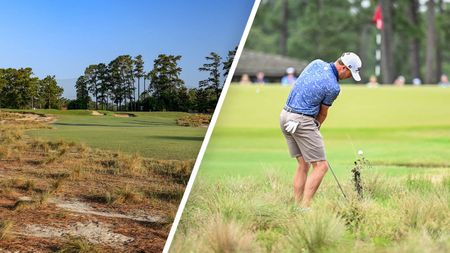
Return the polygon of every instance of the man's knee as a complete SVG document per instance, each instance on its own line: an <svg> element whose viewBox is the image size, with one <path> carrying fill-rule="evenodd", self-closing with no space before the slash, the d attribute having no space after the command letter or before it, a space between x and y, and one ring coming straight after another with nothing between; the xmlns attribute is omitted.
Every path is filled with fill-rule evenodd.
<svg viewBox="0 0 450 253"><path fill-rule="evenodd" d="M308 169L310 166L311 165L304 160L303 156L299 156L297 157L298 167L304 169Z"/></svg>
<svg viewBox="0 0 450 253"><path fill-rule="evenodd" d="M319 161L314 164L313 165L314 169L321 170L319 171L327 172L328 168L328 162L326 161Z"/></svg>

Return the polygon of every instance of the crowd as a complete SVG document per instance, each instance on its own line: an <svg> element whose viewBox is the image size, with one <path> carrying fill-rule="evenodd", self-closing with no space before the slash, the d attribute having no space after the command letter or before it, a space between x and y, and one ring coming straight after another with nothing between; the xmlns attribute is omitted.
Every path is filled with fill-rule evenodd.
<svg viewBox="0 0 450 253"><path fill-rule="evenodd" d="M248 74L243 74L239 83L243 85L250 84L265 84L269 82L265 77L265 73L261 71L259 71L258 73L257 71L255 78L252 80ZM294 84L298 76L296 76L295 72L295 68L289 66L286 70L286 75L281 78L280 81L281 85L285 85L285 86Z"/></svg>
<svg viewBox="0 0 450 253"><path fill-rule="evenodd" d="M442 74L440 78L440 80L437 84L440 86L444 87L449 86L450 88L450 82L449 84L448 76L444 74ZM404 76L401 75L397 77L394 82L394 86L404 86L406 80ZM376 75L375 77L373 74L370 78L368 83L367 84L368 87L376 87L380 84L377 81ZM423 85L421 79L416 77L411 80L412 81L412 85L417 86Z"/></svg>
<svg viewBox="0 0 450 253"><path fill-rule="evenodd" d="M265 84L270 82L265 78L264 72L260 71L254 76L256 77L252 79L247 73L242 75L239 83L242 85L257 84ZM286 86L294 84L298 76L296 76L294 67L290 67L286 69L286 73L280 80L281 85ZM450 83L447 75L442 74L438 83L439 86L446 87L450 87ZM406 81L405 76L399 75L395 80L393 84L395 86L404 86ZM380 86L375 75L369 77L369 81L366 85L369 87L375 87ZM413 78L411 81L414 86L419 86L423 84L420 78Z"/></svg>

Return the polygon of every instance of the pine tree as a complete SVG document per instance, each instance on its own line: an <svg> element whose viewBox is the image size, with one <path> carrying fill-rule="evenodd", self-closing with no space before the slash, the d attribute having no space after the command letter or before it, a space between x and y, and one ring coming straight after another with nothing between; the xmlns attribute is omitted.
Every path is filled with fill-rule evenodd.
<svg viewBox="0 0 450 253"><path fill-rule="evenodd" d="M97 111L98 107L98 78L97 65L93 64L91 65L89 65L85 70L84 74L86 78L88 84L88 88L95 100L95 108Z"/></svg>
<svg viewBox="0 0 450 253"><path fill-rule="evenodd" d="M55 76L47 76L39 82L41 96L40 98L43 103L45 108L49 109L53 108L54 109L59 109L60 103L60 98L63 92L63 88L59 87L55 78Z"/></svg>
<svg viewBox="0 0 450 253"><path fill-rule="evenodd" d="M213 109L215 106L220 96L221 91L222 87L220 79L221 74L220 73L221 62L222 58L215 52L211 52L209 56L206 57L207 63L203 64L204 65L198 69L201 71L209 72L209 76L207 79L199 81L199 88L205 90L209 93L212 93L212 97L205 102L209 105L209 109Z"/></svg>
<svg viewBox="0 0 450 253"><path fill-rule="evenodd" d="M155 104L152 106L154 110L168 110L170 111L179 110L181 101L177 99L178 90L184 87L184 82L179 76L182 70L178 65L178 61L182 58L179 56L160 54L154 61L153 69L150 71L149 76L150 83L149 84L149 91L152 97L154 98Z"/></svg>
<svg viewBox="0 0 450 253"><path fill-rule="evenodd" d="M79 109L88 109L88 105L90 101L89 91L88 90L86 77L83 75L78 78L76 82L76 98Z"/></svg>
<svg viewBox="0 0 450 253"><path fill-rule="evenodd" d="M223 62L223 76L226 78L228 75L232 64L234 60L235 55L237 50L237 47L234 48L236 49L228 51L228 53L226 61Z"/></svg>
<svg viewBox="0 0 450 253"><path fill-rule="evenodd" d="M139 103L141 94L140 91L140 80L144 75L144 62L142 59L142 55L139 55L135 57L134 64L134 75L137 79L138 83L137 94L137 102L136 104L137 108L135 109L139 110Z"/></svg>
<svg viewBox="0 0 450 253"><path fill-rule="evenodd" d="M103 110L108 107L107 106L110 86L110 74L109 69L107 65L103 63L99 63L97 66L97 75L98 79L97 92L98 101L99 101Z"/></svg>

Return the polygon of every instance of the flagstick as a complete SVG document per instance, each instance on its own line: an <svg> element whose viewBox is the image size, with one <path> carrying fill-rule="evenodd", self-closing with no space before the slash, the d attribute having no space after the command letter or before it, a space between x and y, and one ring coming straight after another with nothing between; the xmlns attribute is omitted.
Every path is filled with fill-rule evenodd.
<svg viewBox="0 0 450 253"><path fill-rule="evenodd" d="M375 68L375 75L377 79L378 80L381 73L380 69L381 57L381 38L382 40L381 30L383 29L383 25L382 8L380 2L375 9L375 11L372 20L375 24L377 30L376 39L376 46L375 57L376 61Z"/></svg>
<svg viewBox="0 0 450 253"><path fill-rule="evenodd" d="M377 80L379 80L380 72L381 53L381 30L377 29L376 40L376 45L377 45L375 58L376 58L375 74L377 78Z"/></svg>

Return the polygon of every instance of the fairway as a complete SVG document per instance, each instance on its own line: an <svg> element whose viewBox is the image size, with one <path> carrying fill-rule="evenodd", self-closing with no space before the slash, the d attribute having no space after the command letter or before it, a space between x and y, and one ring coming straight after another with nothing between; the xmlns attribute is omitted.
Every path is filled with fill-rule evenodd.
<svg viewBox="0 0 450 253"><path fill-rule="evenodd" d="M329 111L328 117L321 129L325 144L328 159L338 176L349 178L352 164L357 158L357 150L363 150L366 158L372 162L374 169L389 175L400 175L412 173L430 173L435 170L449 169L450 163L450 107L448 103L450 89L435 87L386 87L372 88L348 86L342 86L341 93ZM231 176L262 176L268 170L274 170L289 178L294 174L295 161L289 157L286 144L279 128L279 115L289 93L291 87L271 86L243 86L231 85L227 95L202 163L199 173L200 178L221 179ZM327 180L331 179L331 174L327 173Z"/></svg>
<svg viewBox="0 0 450 253"><path fill-rule="evenodd" d="M206 129L205 127L181 127L176 124L176 119L187 114L179 112L140 112L134 113L137 117L115 117L113 112L108 112L103 116L92 116L91 111L75 110L62 111L54 110L36 110L35 112L56 116L56 120L52 125L52 129L43 129L28 131L30 135L44 139L57 140L61 139L85 144L91 147L115 151L120 151L128 153L137 153L147 158L177 160L195 159L202 142Z"/></svg>

